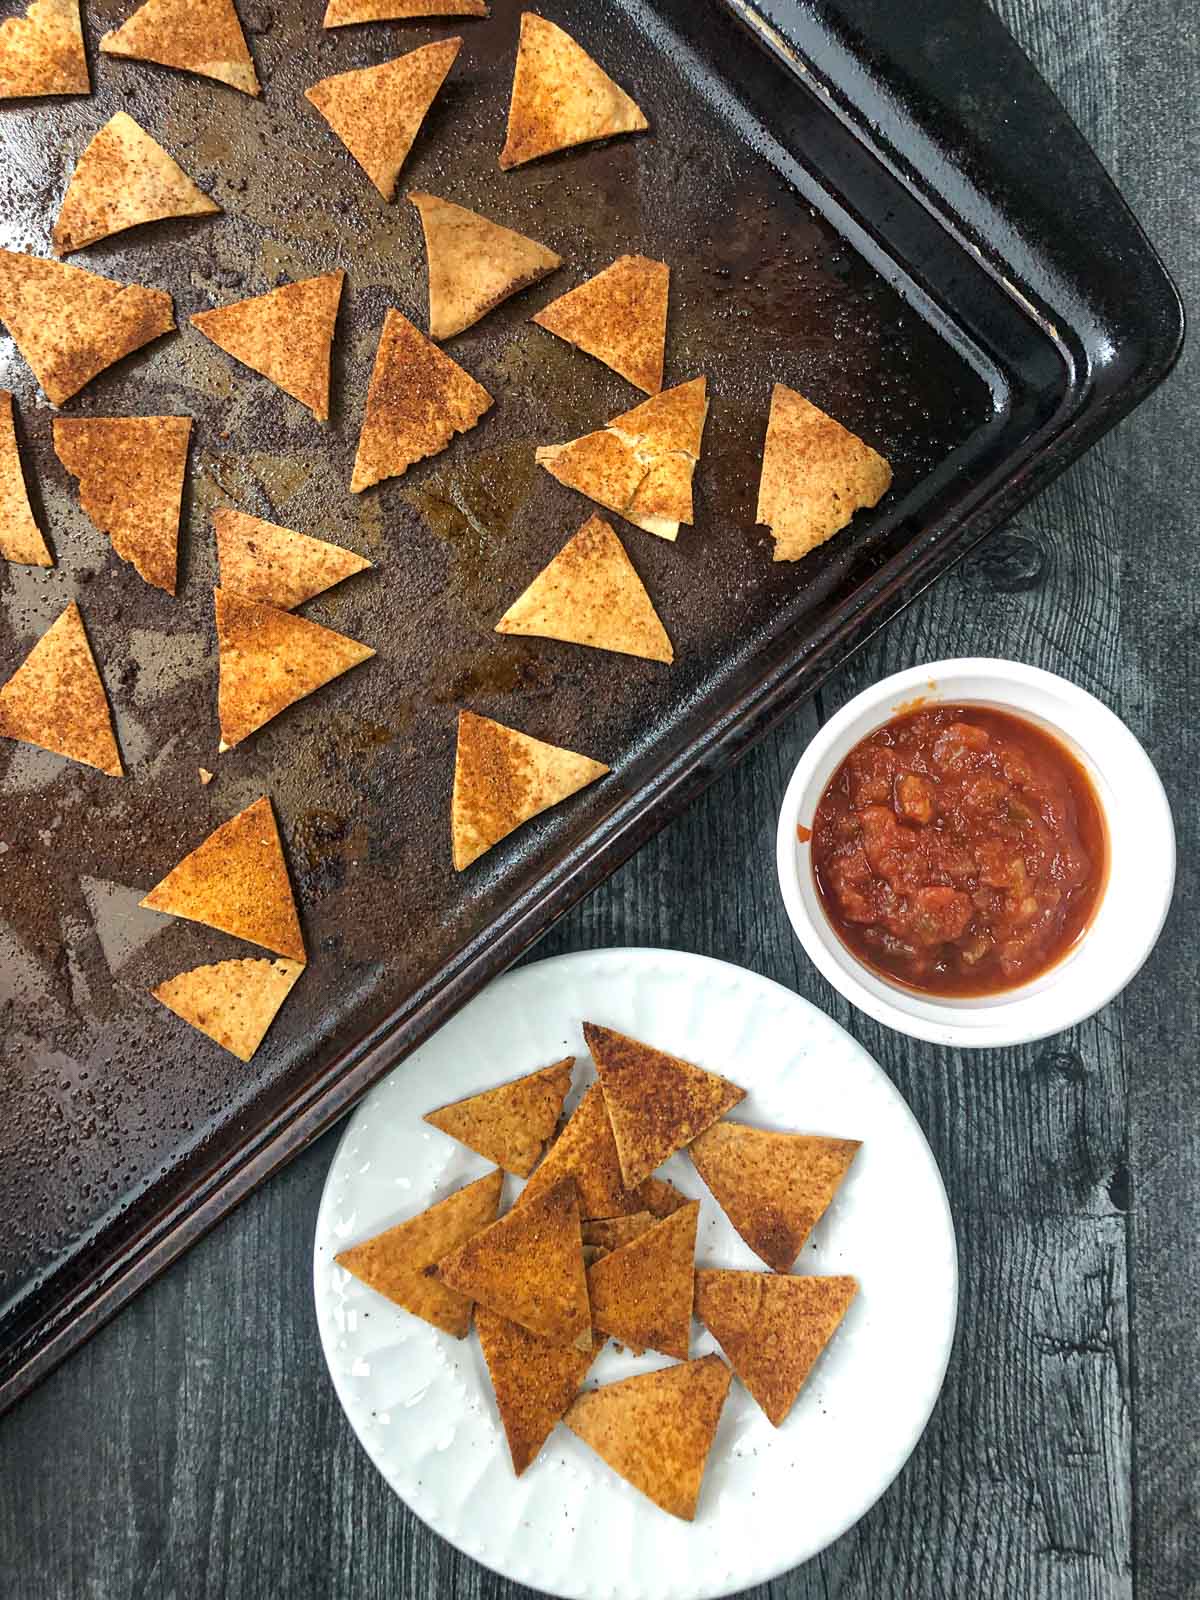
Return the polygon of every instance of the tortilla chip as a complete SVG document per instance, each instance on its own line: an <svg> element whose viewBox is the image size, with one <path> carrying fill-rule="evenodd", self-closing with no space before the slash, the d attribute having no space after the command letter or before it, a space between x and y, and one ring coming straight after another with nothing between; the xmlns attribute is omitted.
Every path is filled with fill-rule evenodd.
<svg viewBox="0 0 1200 1600"><path fill-rule="evenodd" d="M696 1272L695 1313L718 1341L734 1370L775 1428L783 1423L817 1360L841 1322L858 1289L852 1277L786 1276L760 1272L706 1269Z"/></svg>
<svg viewBox="0 0 1200 1600"><path fill-rule="evenodd" d="M587 1280L593 1326L639 1352L649 1347L684 1361L688 1358L695 1268L694 1262L699 1203L694 1201L665 1220L655 1222L641 1235L616 1248L588 1269Z"/></svg>
<svg viewBox="0 0 1200 1600"><path fill-rule="evenodd" d="M733 1225L752 1250L778 1272L787 1273L793 1266L807 1237L830 1204L860 1146L860 1141L777 1132L725 1121L709 1129L691 1146L690 1155L696 1168Z"/></svg>
<svg viewBox="0 0 1200 1600"><path fill-rule="evenodd" d="M348 71L317 82L304 94L353 156L386 202L394 198L399 175L425 118L461 48L461 36L428 44L380 65Z"/></svg>
<svg viewBox="0 0 1200 1600"><path fill-rule="evenodd" d="M667 1181L654 1177L648 1177L640 1184L635 1192L637 1198L650 1214L661 1220L671 1215L689 1203L688 1198Z"/></svg>
<svg viewBox="0 0 1200 1600"><path fill-rule="evenodd" d="M0 317L53 405L61 406L103 370L175 327L171 296L164 291L119 283L76 266L0 249Z"/></svg>
<svg viewBox="0 0 1200 1600"><path fill-rule="evenodd" d="M146 0L124 23L101 37L100 51L116 56L145 60L214 79L256 98L261 92L253 62L232 0Z"/></svg>
<svg viewBox="0 0 1200 1600"><path fill-rule="evenodd" d="M560 256L534 241L469 210L429 194L412 191L407 197L421 215L428 263L430 337L445 340L472 325L511 296L544 278L562 264Z"/></svg>
<svg viewBox="0 0 1200 1600"><path fill-rule="evenodd" d="M449 17L488 17L489 11L485 0L329 0L322 25L328 29L351 24L381 21Z"/></svg>
<svg viewBox="0 0 1200 1600"><path fill-rule="evenodd" d="M336 1262L376 1292L417 1317L460 1339L467 1336L471 1323L472 1301L445 1286L433 1272L437 1262L495 1220L499 1209L503 1176L499 1169L457 1191L416 1216L336 1255Z"/></svg>
<svg viewBox="0 0 1200 1600"><path fill-rule="evenodd" d="M148 893L139 906L206 925L303 964L306 960L305 947L271 802L265 795L215 830Z"/></svg>
<svg viewBox="0 0 1200 1600"><path fill-rule="evenodd" d="M118 777L124 776L104 687L86 635L79 607L73 601L39 640L19 668L0 689L0 736L28 743Z"/></svg>
<svg viewBox="0 0 1200 1600"><path fill-rule="evenodd" d="M628 1215L581 1221L581 1235L585 1249L589 1247L598 1247L606 1253L616 1250L636 1239L656 1225L657 1219L647 1210Z"/></svg>
<svg viewBox="0 0 1200 1600"><path fill-rule="evenodd" d="M222 749L232 749L287 708L376 654L373 649L307 619L218 588L214 592L220 675L218 704Z"/></svg>
<svg viewBox="0 0 1200 1600"><path fill-rule="evenodd" d="M304 967L298 962L279 960L242 959L201 966L176 976L150 991L162 1004L244 1062L250 1061Z"/></svg>
<svg viewBox="0 0 1200 1600"><path fill-rule="evenodd" d="M222 208L197 186L167 152L125 112L118 112L92 139L77 163L53 229L53 248L59 257L137 225L175 217L218 214Z"/></svg>
<svg viewBox="0 0 1200 1600"><path fill-rule="evenodd" d="M10 18L0 24L0 99L34 96L89 94L91 87L81 25L79 0L31 0L22 16Z"/></svg>
<svg viewBox="0 0 1200 1600"><path fill-rule="evenodd" d="M373 568L372 562L350 550L223 506L211 513L216 536L221 585L227 591L289 611L354 574Z"/></svg>
<svg viewBox="0 0 1200 1600"><path fill-rule="evenodd" d="M457 434L471 430L493 403L492 396L398 311L387 310L367 396L365 414L350 486L355 494L389 477L402 476L413 463L443 451Z"/></svg>
<svg viewBox="0 0 1200 1600"><path fill-rule="evenodd" d="M554 1345L481 1305L476 1311L476 1327L489 1372L515 1475L520 1476L535 1459L547 1437L573 1401L601 1346L581 1350L573 1344Z"/></svg>
<svg viewBox="0 0 1200 1600"><path fill-rule="evenodd" d="M615 1143L600 1085L594 1082L585 1092L573 1114L518 1198L516 1204L521 1206L569 1175L576 1181L582 1218L609 1218L629 1214L642 1209L639 1200L626 1192L621 1176Z"/></svg>
<svg viewBox="0 0 1200 1600"><path fill-rule="evenodd" d="M590 1347L590 1318L581 1244L578 1201L574 1182L567 1178L527 1205L510 1211L440 1262L438 1270L443 1283L554 1344L567 1344L586 1334Z"/></svg>
<svg viewBox="0 0 1200 1600"><path fill-rule="evenodd" d="M704 1472L733 1373L718 1355L710 1356L635 1376L581 1394L563 1418L566 1426L605 1460L610 1467L662 1509L682 1519L693 1521Z"/></svg>
<svg viewBox="0 0 1200 1600"><path fill-rule="evenodd" d="M651 396L662 390L668 310L670 270L666 264L639 256L623 256L593 278L548 304L531 321L594 357Z"/></svg>
<svg viewBox="0 0 1200 1600"><path fill-rule="evenodd" d="M262 295L191 316L192 325L238 361L261 374L308 408L319 422L329 419L331 349L346 272L339 271L288 284Z"/></svg>
<svg viewBox="0 0 1200 1600"><path fill-rule="evenodd" d="M144 580L174 596L176 585L178 536L192 419L185 417L55 418L53 425L54 449L67 471L79 481L80 505L96 527L109 536L118 556L131 563Z"/></svg>
<svg viewBox="0 0 1200 1600"><path fill-rule="evenodd" d="M562 1110L563 1101L570 1088L574 1057L565 1058L553 1065L481 1093L441 1107L424 1115L424 1120L517 1176L529 1177L548 1139L552 1136Z"/></svg>
<svg viewBox="0 0 1200 1600"><path fill-rule="evenodd" d="M535 13L523 12L509 113L506 143L498 161L501 169L509 169L551 153L620 134L648 129L649 123L640 108L565 31Z"/></svg>
<svg viewBox="0 0 1200 1600"><path fill-rule="evenodd" d="M876 505L892 484L892 471L889 462L858 437L799 394L781 384L775 384L764 449L756 521L770 526L775 543L774 560L798 560L849 524L856 511Z"/></svg>
<svg viewBox="0 0 1200 1600"><path fill-rule="evenodd" d="M0 555L9 561L52 568L54 561L32 513L16 439L13 396L8 391L0 390Z"/></svg>
<svg viewBox="0 0 1200 1600"><path fill-rule="evenodd" d="M626 1186L632 1189L673 1154L686 1146L745 1097L745 1091L723 1078L612 1030L584 1022L583 1031L598 1071Z"/></svg>
<svg viewBox="0 0 1200 1600"><path fill-rule="evenodd" d="M564 800L607 773L610 768L587 757L537 739L468 711L460 711L451 819L453 855L456 870L462 871L522 824Z"/></svg>
<svg viewBox="0 0 1200 1600"><path fill-rule="evenodd" d="M646 590L611 526L594 515L529 585L496 625L495 632L548 638L668 663L673 662L673 647Z"/></svg>

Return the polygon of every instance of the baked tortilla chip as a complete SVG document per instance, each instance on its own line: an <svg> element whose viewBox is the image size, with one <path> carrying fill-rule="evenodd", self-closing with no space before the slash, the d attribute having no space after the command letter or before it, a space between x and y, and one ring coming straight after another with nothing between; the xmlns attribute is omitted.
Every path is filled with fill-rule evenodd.
<svg viewBox="0 0 1200 1600"><path fill-rule="evenodd" d="M654 1223L637 1237L611 1251L588 1269L587 1282L593 1326L639 1352L650 1348L683 1360L688 1358L695 1269L694 1261L699 1202L692 1202L666 1219Z"/></svg>
<svg viewBox="0 0 1200 1600"><path fill-rule="evenodd" d="M220 675L218 705L222 750L231 749L289 707L376 654L373 649L307 619L218 588L214 592Z"/></svg>
<svg viewBox="0 0 1200 1600"><path fill-rule="evenodd" d="M673 1214L684 1206L690 1203L688 1198L667 1181L654 1177L649 1177L640 1184L635 1192L637 1199L651 1215L660 1220Z"/></svg>
<svg viewBox="0 0 1200 1600"><path fill-rule="evenodd" d="M453 857L456 870L461 871L527 821L564 800L607 773L610 768L587 757L540 740L468 711L460 711L451 819Z"/></svg>
<svg viewBox="0 0 1200 1600"><path fill-rule="evenodd" d="M354 574L370 569L373 564L355 552L223 506L212 512L222 589L289 611Z"/></svg>
<svg viewBox="0 0 1200 1600"><path fill-rule="evenodd" d="M481 1305L476 1311L476 1327L490 1376L515 1475L520 1476L537 1456L543 1443L574 1399L601 1346L581 1350L573 1344L554 1345Z"/></svg>
<svg viewBox="0 0 1200 1600"><path fill-rule="evenodd" d="M35 96L84 95L90 93L90 81L81 25L79 0L31 0L22 16L11 17L0 24L0 99Z"/></svg>
<svg viewBox="0 0 1200 1600"><path fill-rule="evenodd" d="M23 663L0 689L0 736L28 743L117 777L124 776L105 690L86 635L79 607L73 601L39 640Z"/></svg>
<svg viewBox="0 0 1200 1600"><path fill-rule="evenodd" d="M755 1253L781 1274L791 1270L808 1235L829 1206L860 1146L860 1141L771 1131L733 1122L722 1122L703 1133L688 1152L697 1170L739 1234Z"/></svg>
<svg viewBox="0 0 1200 1600"><path fill-rule="evenodd" d="M852 1277L787 1276L761 1272L705 1269L696 1273L695 1313L719 1342L734 1371L776 1428L785 1420L817 1360L839 1326L859 1287Z"/></svg>
<svg viewBox="0 0 1200 1600"><path fill-rule="evenodd" d="M724 1078L614 1031L585 1022L583 1031L598 1072L616 1144L624 1182L631 1190L673 1154L686 1146L745 1097L745 1091Z"/></svg>
<svg viewBox="0 0 1200 1600"><path fill-rule="evenodd" d="M528 1177L557 1125L570 1084L574 1058L570 1056L549 1067L484 1092L441 1107L424 1115L424 1120L517 1176Z"/></svg>
<svg viewBox="0 0 1200 1600"><path fill-rule="evenodd" d="M288 284L262 295L191 316L192 325L238 361L262 375L308 408L318 422L328 421L329 411L331 349L346 272L339 271Z"/></svg>
<svg viewBox="0 0 1200 1600"><path fill-rule="evenodd" d="M567 1178L527 1205L514 1210L473 1237L438 1264L441 1282L554 1344L568 1344L585 1335L590 1348L590 1320L581 1242L578 1202L574 1182Z"/></svg>
<svg viewBox="0 0 1200 1600"><path fill-rule="evenodd" d="M611 526L594 515L530 584L495 626L498 633L548 638L667 663L674 661L672 644L644 586Z"/></svg>
<svg viewBox="0 0 1200 1600"><path fill-rule="evenodd" d="M394 198L399 175L425 118L462 46L461 36L429 44L380 65L348 71L319 81L304 93L352 155L386 202Z"/></svg>
<svg viewBox="0 0 1200 1600"><path fill-rule="evenodd" d="M0 556L13 562L51 568L54 561L33 515L20 459L16 435L13 397L8 391L0 390Z"/></svg>
<svg viewBox="0 0 1200 1600"><path fill-rule="evenodd" d="M304 967L298 962L281 960L241 959L197 967L159 985L152 993L162 1004L244 1062L251 1060Z"/></svg>
<svg viewBox="0 0 1200 1600"><path fill-rule="evenodd" d="M175 327L171 296L164 291L119 283L73 265L0 249L0 317L53 405L61 406L103 370Z"/></svg>
<svg viewBox="0 0 1200 1600"><path fill-rule="evenodd" d="M54 252L61 256L138 225L175 217L219 214L222 208L200 189L164 149L125 112L118 112L94 137L83 152L71 178L52 233Z"/></svg>
<svg viewBox="0 0 1200 1600"><path fill-rule="evenodd" d="M489 11L485 0L329 0L324 17L323 26L328 29L351 24L381 21L451 17L488 17Z"/></svg>
<svg viewBox="0 0 1200 1600"><path fill-rule="evenodd" d="M543 279L562 264L560 256L534 241L473 212L431 194L412 192L407 197L420 214L425 239L428 267L430 337L445 340L472 325L511 296Z"/></svg>
<svg viewBox="0 0 1200 1600"><path fill-rule="evenodd" d="M600 1086L594 1082L585 1092L573 1114L518 1198L516 1205L523 1205L568 1176L575 1180L582 1218L589 1219L623 1216L642 1209L639 1199L627 1193L622 1180L616 1146Z"/></svg>
<svg viewBox="0 0 1200 1600"><path fill-rule="evenodd" d="M336 1262L376 1292L412 1314L459 1339L467 1336L471 1323L472 1301L445 1286L433 1272L437 1262L496 1219L504 1175L498 1170L462 1188L416 1216L336 1255Z"/></svg>
<svg viewBox="0 0 1200 1600"><path fill-rule="evenodd" d="M146 0L124 23L101 37L100 50L111 55L148 61L217 80L256 98L261 92L250 53L232 0Z"/></svg>
<svg viewBox="0 0 1200 1600"><path fill-rule="evenodd" d="M657 1219L647 1210L628 1215L581 1221L581 1235L585 1249L590 1247L597 1248L606 1253L616 1250L636 1239L656 1225Z"/></svg>
<svg viewBox="0 0 1200 1600"><path fill-rule="evenodd" d="M305 948L271 801L264 796L215 830L142 899L140 907L204 924L303 964L306 960Z"/></svg>
<svg viewBox="0 0 1200 1600"><path fill-rule="evenodd" d="M439 453L449 445L455 434L471 430L493 403L492 396L398 311L387 310L367 395L365 412L350 488L355 494L387 478L402 476L414 462Z"/></svg>
<svg viewBox="0 0 1200 1600"><path fill-rule="evenodd" d="M596 358L651 396L662 390L668 310L670 270L667 264L639 256L623 256L596 276L551 302L531 319L536 324Z"/></svg>
<svg viewBox="0 0 1200 1600"><path fill-rule="evenodd" d="M55 418L53 425L54 448L65 469L78 480L81 506L95 526L108 535L118 556L131 563L144 580L174 596L176 585L178 535L192 419L167 415L161 417Z"/></svg>
<svg viewBox="0 0 1200 1600"><path fill-rule="evenodd" d="M684 1520L693 1521L705 1468L733 1373L717 1355L642 1374L580 1394L563 1419L567 1427L594 1450L617 1473L665 1511Z"/></svg>
<svg viewBox="0 0 1200 1600"><path fill-rule="evenodd" d="M858 510L875 506L891 485L892 471L889 462L858 437L799 394L781 384L775 384L764 449L756 521L770 526L775 543L774 560L798 560L844 528Z"/></svg>
<svg viewBox="0 0 1200 1600"><path fill-rule="evenodd" d="M648 129L649 123L640 108L565 31L535 13L523 13L509 112L506 143L498 161L502 169L509 169L551 153L620 134Z"/></svg>

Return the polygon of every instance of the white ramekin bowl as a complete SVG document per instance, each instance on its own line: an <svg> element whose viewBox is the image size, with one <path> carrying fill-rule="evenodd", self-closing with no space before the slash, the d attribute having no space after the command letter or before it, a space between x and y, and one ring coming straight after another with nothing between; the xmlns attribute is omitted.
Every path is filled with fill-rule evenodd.
<svg viewBox="0 0 1200 1600"><path fill-rule="evenodd" d="M1173 893L1176 854L1174 828L1167 797L1149 757L1127 727L1094 696L1052 673L1010 661L968 657L921 666L891 676L855 697L822 728L803 754L784 795L777 832L777 866L783 898L795 932L817 968L839 992L869 1016L901 1032L939 1044L960 1047L996 1047L1030 1042L1066 1029L1100 1010L1131 981L1147 958L1161 931ZM915 993L870 971L847 949L829 922L814 884L809 845L798 840L797 825L810 827L821 795L841 762L860 740L916 700L986 705L1009 710L1047 726L1067 744L1091 776L1107 821L1110 854L1107 886L1090 927L1064 959L1041 976L1009 992L977 998L936 998Z"/></svg>

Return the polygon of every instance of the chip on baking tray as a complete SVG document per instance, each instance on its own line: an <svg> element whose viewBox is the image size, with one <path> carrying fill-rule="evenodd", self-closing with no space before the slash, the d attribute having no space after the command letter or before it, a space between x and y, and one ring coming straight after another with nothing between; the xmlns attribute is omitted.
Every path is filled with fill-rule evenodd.
<svg viewBox="0 0 1200 1600"><path fill-rule="evenodd" d="M212 512L222 588L246 598L290 610L359 572L370 569L373 563L353 551L227 507L220 507Z"/></svg>
<svg viewBox="0 0 1200 1600"><path fill-rule="evenodd" d="M505 145L498 162L505 170L554 152L623 133L648 129L649 123L638 105L567 32L535 13L522 14L519 46L514 74Z"/></svg>
<svg viewBox="0 0 1200 1600"><path fill-rule="evenodd" d="M262 93L233 0L147 0L120 26L101 36L100 49L107 54L149 61L220 81L253 97Z"/></svg>
<svg viewBox="0 0 1200 1600"><path fill-rule="evenodd" d="M440 341L463 331L513 295L543 279L561 265L561 257L540 244L473 211L427 193L412 192L407 196L420 215L426 245L429 299L429 336Z"/></svg>
<svg viewBox="0 0 1200 1600"><path fill-rule="evenodd" d="M264 294L191 316L193 326L239 362L261 374L307 407L318 422L329 419L331 350L346 273L340 270L285 285Z"/></svg>
<svg viewBox="0 0 1200 1600"><path fill-rule="evenodd" d="M124 776L113 730L111 712L78 606L72 601L35 645L29 654L0 690L0 736L28 743L95 768L111 776Z"/></svg>
<svg viewBox="0 0 1200 1600"><path fill-rule="evenodd" d="M16 435L14 402L11 392L0 390L0 557L13 562L49 568L55 564L33 514L21 462Z"/></svg>
<svg viewBox="0 0 1200 1600"><path fill-rule="evenodd" d="M150 991L162 1004L244 1062L251 1060L304 967L294 960L236 959L190 969L162 983Z"/></svg>
<svg viewBox="0 0 1200 1600"><path fill-rule="evenodd" d="M31 0L22 15L12 16L0 24L0 99L42 96L85 95L90 92L90 80L81 24L79 0Z"/></svg>
<svg viewBox="0 0 1200 1600"><path fill-rule="evenodd" d="M589 280L551 302L530 320L603 363L651 396L662 390L669 300L670 270L665 263L640 256L623 256Z"/></svg>

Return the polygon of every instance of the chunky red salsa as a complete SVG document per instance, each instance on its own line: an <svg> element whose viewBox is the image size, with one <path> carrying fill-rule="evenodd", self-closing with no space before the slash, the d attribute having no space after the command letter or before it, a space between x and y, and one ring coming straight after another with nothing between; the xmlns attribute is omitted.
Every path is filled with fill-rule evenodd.
<svg viewBox="0 0 1200 1600"><path fill-rule="evenodd" d="M822 797L813 822L812 857L817 887L831 922L847 946L866 964L903 985L934 994L968 996L1007 990L1034 978L1059 960L1087 926L1098 904L1108 868L1104 817L1087 773L1056 737L1020 716L984 707L939 705L902 713L861 742L844 760Z"/></svg>

